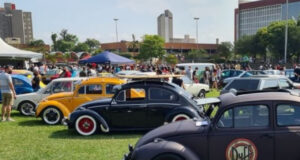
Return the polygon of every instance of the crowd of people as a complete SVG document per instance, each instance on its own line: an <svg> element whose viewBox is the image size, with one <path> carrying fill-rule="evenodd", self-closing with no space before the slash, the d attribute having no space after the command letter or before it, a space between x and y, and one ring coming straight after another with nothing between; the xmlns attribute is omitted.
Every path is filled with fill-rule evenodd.
<svg viewBox="0 0 300 160"><path fill-rule="evenodd" d="M166 65L145 65L141 64L127 65L98 65L94 63L93 64L83 65L56 66L52 65L46 66L48 65L31 65L29 69L31 71L34 73L34 77L32 81L33 86L34 90L39 90L39 83L42 79L40 77L47 73L48 70L57 69L62 71L59 77L95 77L100 75L103 73L109 73L114 74L124 70L132 70L144 72L156 72L158 75L163 74L178 74L185 75L191 80L195 83L204 83L208 85L212 88L219 89L219 83L221 79L221 75L223 70L227 69L244 70L252 70L251 66L247 63L225 64L216 64L213 68L206 67L203 71L203 69L189 67L187 70L178 68L174 66ZM260 65L258 69L261 70L268 70L272 69L281 70L285 70L285 67L278 65L273 66L269 64ZM180 85L179 81L177 85ZM293 67L296 68L296 66Z"/></svg>

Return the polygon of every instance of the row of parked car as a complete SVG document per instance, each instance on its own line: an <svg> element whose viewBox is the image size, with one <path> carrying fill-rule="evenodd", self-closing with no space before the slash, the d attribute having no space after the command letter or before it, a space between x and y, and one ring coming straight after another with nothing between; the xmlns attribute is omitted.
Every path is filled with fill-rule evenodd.
<svg viewBox="0 0 300 160"><path fill-rule="evenodd" d="M249 160L266 159L273 159L279 160L283 159L296 160L300 158L300 154L296 151L299 146L300 134L300 92L296 83L292 82L288 77L263 74L254 76L248 72L243 72L243 75L250 75L245 77L233 78L225 87L222 91L220 97L201 99L199 103L206 110L200 115L200 119L182 121L162 126L149 132L145 135L136 143L135 147L129 146L128 154L124 154L124 160L218 160L222 159L233 160L245 159Z"/></svg>
<svg viewBox="0 0 300 160"><path fill-rule="evenodd" d="M257 86L250 89L240 89L230 90L216 98L196 98L184 89L169 82L148 80L129 82L116 78L58 79L51 82L48 86L37 93L25 99L26 95L18 96L14 108L19 110L23 103L25 109L30 104L25 113L29 115L34 114L38 117L42 117L43 121L49 124L57 124L63 121L70 129L74 129L81 135L87 136L99 132L138 130L152 130L140 139L134 147L129 146L128 154L124 155L124 160L189 160L210 159L214 160L225 159L248 159L252 160L261 159L299 159L300 155L297 151L300 139L300 93L295 89L294 84L287 79L277 77L275 81L269 76L247 78L255 81L242 83L236 86ZM29 102L30 98L44 95L38 100ZM68 81L58 85L58 81ZM269 87L265 87L268 83Z"/></svg>
<svg viewBox="0 0 300 160"><path fill-rule="evenodd" d="M190 88L188 92L177 85L165 82L155 81L137 81L128 83L124 80L114 77L96 77L92 78L62 78L56 79L51 82L45 87L36 92L26 94L18 95L12 108L20 111L20 113L27 116L34 115L41 118L47 124L53 125L61 123L68 124L69 128L75 128L78 133L82 135L90 135L100 130L107 132L113 130L149 130L161 125L176 121L194 118L199 118L201 113L203 112L203 108L197 107L197 99L205 97L205 93L209 91L209 86L202 84L185 83L186 88Z"/></svg>

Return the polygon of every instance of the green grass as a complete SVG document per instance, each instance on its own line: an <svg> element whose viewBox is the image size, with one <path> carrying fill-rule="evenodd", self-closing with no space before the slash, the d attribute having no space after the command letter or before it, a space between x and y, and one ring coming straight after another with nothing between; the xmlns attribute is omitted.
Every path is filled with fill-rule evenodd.
<svg viewBox="0 0 300 160"><path fill-rule="evenodd" d="M68 130L67 127L60 125L53 126L45 125L40 118L28 117L22 116L17 112L14 111L12 116L17 122L0 122L0 160L58 160L79 160L83 159L112 160L118 160L122 159L123 155L128 152L128 144L135 144L137 141L144 133L120 133L100 134L88 137L85 137L77 135L74 130ZM207 97L218 96L218 92L214 90L210 93L208 93Z"/></svg>
<svg viewBox="0 0 300 160"><path fill-rule="evenodd" d="M55 126L50 126L46 125L39 119L32 117L25 117L16 112L14 112L12 116L17 122L0 122L0 160L53 160L57 159L64 160L96 159L101 160L119 160L123 158L124 153L128 152L128 144L135 144L142 135L143 133L136 134L132 133L126 133L100 134L88 137L83 137L76 134L75 131L69 130L64 126L59 125Z"/></svg>

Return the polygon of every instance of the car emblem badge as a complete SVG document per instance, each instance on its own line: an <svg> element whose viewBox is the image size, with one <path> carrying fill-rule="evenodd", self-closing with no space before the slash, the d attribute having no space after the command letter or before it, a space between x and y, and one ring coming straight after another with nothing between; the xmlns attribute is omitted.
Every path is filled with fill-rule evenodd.
<svg viewBox="0 0 300 160"><path fill-rule="evenodd" d="M247 139L246 139L241 138L233 140L227 147L226 152L226 160L257 160L257 158L258 154L257 149L253 142Z"/></svg>

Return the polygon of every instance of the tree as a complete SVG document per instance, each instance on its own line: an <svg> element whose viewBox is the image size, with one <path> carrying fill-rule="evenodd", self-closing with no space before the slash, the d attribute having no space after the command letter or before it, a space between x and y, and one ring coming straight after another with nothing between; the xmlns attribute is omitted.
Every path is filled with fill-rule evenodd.
<svg viewBox="0 0 300 160"><path fill-rule="evenodd" d="M78 39L76 35L70 34L69 35L68 30L64 29L59 33L60 37L57 41L57 36L56 34L52 34L51 38L53 42L53 46L54 50L64 52L68 51L72 51L75 46L78 42Z"/></svg>
<svg viewBox="0 0 300 160"><path fill-rule="evenodd" d="M141 43L140 48L140 53L137 57L138 59L143 60L148 60L151 58L157 58L162 59L162 58L166 52L164 49L164 39L157 35L145 35L144 37L144 41Z"/></svg>
<svg viewBox="0 0 300 160"><path fill-rule="evenodd" d="M171 65L174 65L178 63L178 60L176 56L172 54L168 54L165 59L166 62Z"/></svg>
<svg viewBox="0 0 300 160"><path fill-rule="evenodd" d="M103 52L104 51L100 48L96 49L93 53L92 51L92 56L94 56L98 54Z"/></svg>
<svg viewBox="0 0 300 160"><path fill-rule="evenodd" d="M40 39L39 40L35 40L30 42L29 45L29 46L36 47L41 47L45 45L44 41Z"/></svg>
<svg viewBox="0 0 300 160"><path fill-rule="evenodd" d="M94 39L90 39L88 38L84 43L88 45L90 49L90 52L94 51L100 47L100 42L98 40Z"/></svg>
<svg viewBox="0 0 300 160"><path fill-rule="evenodd" d="M129 53L125 53L127 52L123 53L120 53L119 55L127 58L130 59L132 58L132 55Z"/></svg>
<svg viewBox="0 0 300 160"><path fill-rule="evenodd" d="M57 58L55 54L46 54L45 56L46 60L50 61L53 65L55 65L57 61Z"/></svg>
<svg viewBox="0 0 300 160"><path fill-rule="evenodd" d="M75 44L74 42L66 41L62 40L58 40L57 43L57 49L62 52L65 52L70 51L74 48Z"/></svg>
<svg viewBox="0 0 300 160"><path fill-rule="evenodd" d="M199 50L192 50L187 54L186 58L192 60L197 60L201 58L208 58L208 56L206 50L202 49L197 49Z"/></svg>
<svg viewBox="0 0 300 160"><path fill-rule="evenodd" d="M73 51L78 52L88 52L90 50L90 46L86 43L79 43L74 47Z"/></svg>
<svg viewBox="0 0 300 160"><path fill-rule="evenodd" d="M57 51L57 34L55 33L51 35L52 43L53 43L53 47L54 51Z"/></svg>
<svg viewBox="0 0 300 160"><path fill-rule="evenodd" d="M217 51L218 55L227 59L230 59L232 52L233 46L231 42L223 42L219 45L218 46Z"/></svg>
<svg viewBox="0 0 300 160"><path fill-rule="evenodd" d="M138 42L135 38L135 36L136 35L132 34L132 42L130 42L129 47L130 51L133 52L138 52L138 50L139 40Z"/></svg>

